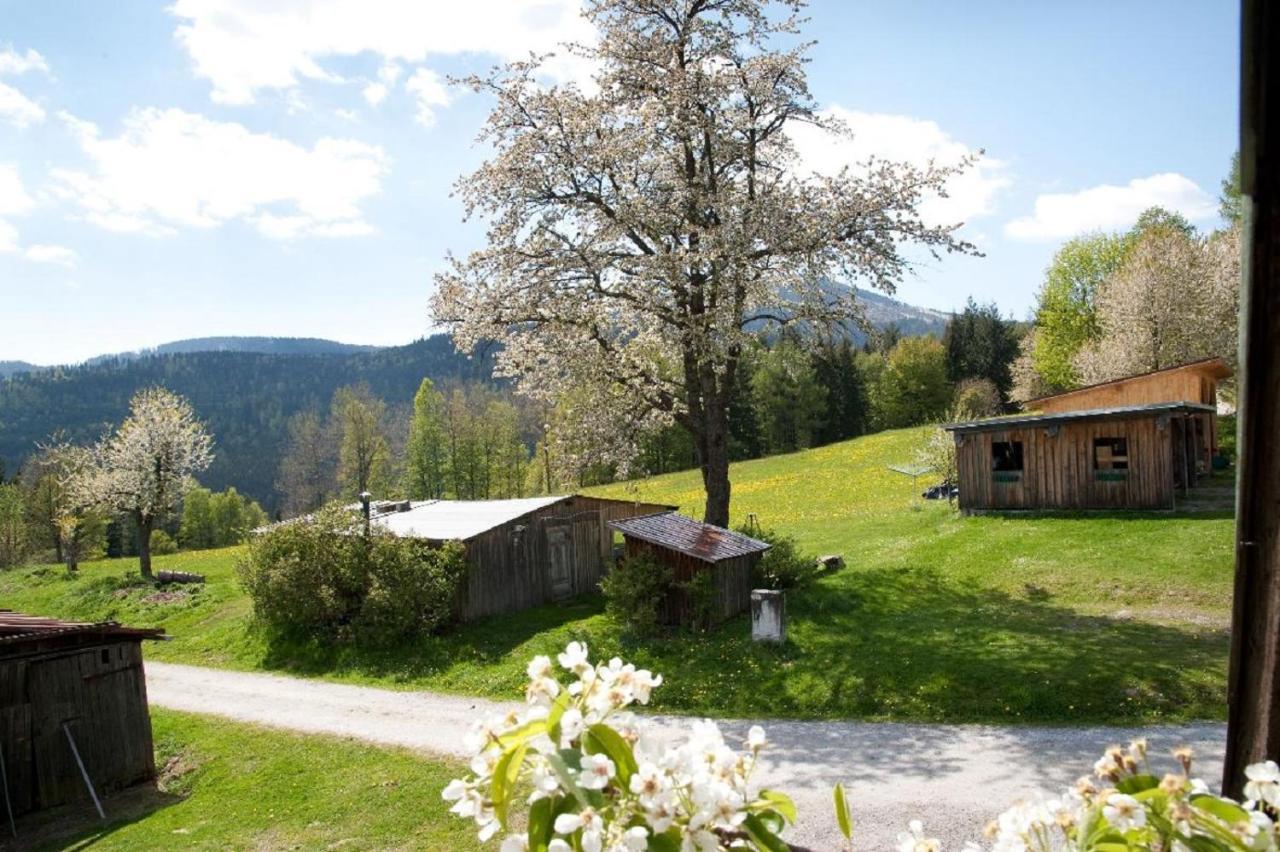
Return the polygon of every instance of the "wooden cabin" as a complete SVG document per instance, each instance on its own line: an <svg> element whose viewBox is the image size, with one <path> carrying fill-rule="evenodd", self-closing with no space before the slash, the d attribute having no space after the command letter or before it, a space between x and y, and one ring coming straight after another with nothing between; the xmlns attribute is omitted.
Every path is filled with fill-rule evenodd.
<svg viewBox="0 0 1280 852"><path fill-rule="evenodd" d="M93 814L92 798L76 757L77 752L97 797L140 783L153 781L156 773L141 646L142 640L160 638L164 630L128 628L115 623L76 623L0 611L0 750L4 771L0 791L6 791L15 816L70 803L81 803Z"/></svg>
<svg viewBox="0 0 1280 852"><path fill-rule="evenodd" d="M440 544L449 541L462 541L466 551L470 569L456 605L458 617L465 621L496 614L513 612L597 590L612 555L613 541L608 525L611 521L672 509L665 505L573 495L516 499L469 501L457 500L406 501L371 505L371 522L402 536L418 538Z"/></svg>
<svg viewBox="0 0 1280 852"><path fill-rule="evenodd" d="M1194 487L1197 476L1207 471L1210 434L1204 427L1205 420L1214 416L1214 408L1202 403L1169 402L1001 418L945 425L956 441L960 509L964 511L1066 509L1172 509L1177 491Z"/></svg>
<svg viewBox="0 0 1280 852"><path fill-rule="evenodd" d="M1215 357L1090 385L1073 390L1030 400L1023 404L1024 411L1048 414L1059 414L1071 411L1091 410L1179 402L1208 406L1210 410L1198 416L1199 426L1205 437L1203 444L1203 461L1209 465L1218 449L1216 413L1219 382L1231 376L1231 370L1224 359Z"/></svg>
<svg viewBox="0 0 1280 852"><path fill-rule="evenodd" d="M750 604L752 569L770 545L737 532L690 519L673 511L669 511L611 522L610 526L624 537L625 557L648 556L672 566L676 584L687 583L700 572L711 572L715 591L712 619L718 623L746 610ZM688 624L691 619L691 605L684 590L675 589L662 604L659 614L662 621L669 624Z"/></svg>

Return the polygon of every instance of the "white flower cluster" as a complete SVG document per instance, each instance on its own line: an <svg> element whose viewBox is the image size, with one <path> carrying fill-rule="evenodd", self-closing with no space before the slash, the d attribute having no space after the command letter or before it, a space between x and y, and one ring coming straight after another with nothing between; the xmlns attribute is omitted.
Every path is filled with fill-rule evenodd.
<svg viewBox="0 0 1280 852"><path fill-rule="evenodd" d="M662 677L616 659L592 666L586 645L573 641L558 657L559 667L575 678L567 686L558 681L556 668L547 656L535 657L528 666L527 712L478 726L468 747L475 751L470 777L452 781L442 793L454 814L476 820L482 843L508 827L507 815L518 787L530 812L525 833L507 833L501 852L546 848L550 852L636 852L649 848L651 839L663 835L672 848L700 852L736 847L758 848L762 834L774 841L785 820L794 820L794 805L782 794L764 792L754 801L748 794L748 780L766 740L763 729L752 727L742 752L729 748L715 722L694 722L685 741L675 745L625 709L634 703L647 704L652 689L661 685Z"/></svg>
<svg viewBox="0 0 1280 852"><path fill-rule="evenodd" d="M1138 738L1126 748L1112 746L1094 765L1094 778L1081 778L1059 797L1019 802L988 826L989 852L1091 852L1095 850L1171 850L1175 852L1280 850L1276 807L1280 802L1280 767L1270 761L1248 767L1244 803L1214 795L1202 780L1191 777L1191 751L1183 748L1173 752L1183 771L1158 778L1149 772L1146 741ZM901 850L938 849L936 843L930 847L901 846ZM967 852L978 852L985 847L969 843Z"/></svg>

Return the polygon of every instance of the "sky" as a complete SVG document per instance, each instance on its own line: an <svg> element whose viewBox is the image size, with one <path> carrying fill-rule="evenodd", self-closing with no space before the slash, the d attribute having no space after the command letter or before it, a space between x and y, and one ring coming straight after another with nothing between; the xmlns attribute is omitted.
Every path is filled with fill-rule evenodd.
<svg viewBox="0 0 1280 852"><path fill-rule="evenodd" d="M353 343L400 344L434 331L427 306L436 271L484 243L483 222L467 220L451 188L486 157L475 137L492 104L485 97L449 85L447 79L593 35L575 0L185 0L115 3L86 0L0 0L0 359L61 364L199 335L319 336ZM1079 232L1125 229L1151 204L1177 210L1202 229L1218 228L1218 187L1237 145L1239 6L1227 0L1198 0L1052 3L813 0L804 34L816 40L808 67L810 87L821 108L845 121L855 134L850 142L797 134L801 158L817 172L876 157L949 163L973 154L977 164L951 184L948 198L926 200L923 212L931 221L964 222L960 234L980 246L984 256L920 260L895 297L924 307L958 310L969 296L1025 319L1055 248ZM581 80L587 69L562 61L549 68L555 79Z"/></svg>

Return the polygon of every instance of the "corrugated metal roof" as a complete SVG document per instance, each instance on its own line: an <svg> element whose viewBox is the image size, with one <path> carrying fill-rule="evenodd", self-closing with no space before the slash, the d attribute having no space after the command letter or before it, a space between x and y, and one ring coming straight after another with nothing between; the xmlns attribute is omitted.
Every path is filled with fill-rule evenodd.
<svg viewBox="0 0 1280 852"><path fill-rule="evenodd" d="M383 527L400 536L429 539L437 541L466 540L528 514L568 499L568 495L529 498L494 500L447 500L413 501L407 511L391 511L373 516L372 523Z"/></svg>
<svg viewBox="0 0 1280 852"><path fill-rule="evenodd" d="M124 626L116 622L73 622L19 613L7 610L0 610L0 644L13 644L56 636L91 633L130 638L161 638L165 631L161 628L133 628Z"/></svg>
<svg viewBox="0 0 1280 852"><path fill-rule="evenodd" d="M991 431L1029 425L1039 425L1084 420L1114 419L1136 416L1154 416L1164 413L1213 413L1215 408L1209 405L1181 402L1173 402L1071 411L1054 414L1020 415L946 424L941 427L952 432Z"/></svg>
<svg viewBox="0 0 1280 852"><path fill-rule="evenodd" d="M762 552L770 548L769 544L731 530L693 520L674 512L666 512L610 522L609 526L628 536L682 553L712 563L740 556Z"/></svg>

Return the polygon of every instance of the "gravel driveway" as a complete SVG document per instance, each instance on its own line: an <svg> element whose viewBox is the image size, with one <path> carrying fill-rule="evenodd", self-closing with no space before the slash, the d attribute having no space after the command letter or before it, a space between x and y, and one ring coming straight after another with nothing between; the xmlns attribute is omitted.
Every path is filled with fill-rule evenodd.
<svg viewBox="0 0 1280 852"><path fill-rule="evenodd" d="M921 818L949 851L959 849L965 840L979 839L983 825L1006 806L1038 789L1052 793L1088 771L1107 744L1125 743L1138 734L1148 737L1154 753L1166 754L1177 745L1190 744L1197 754L1202 777L1217 786L1226 727L1217 723L1145 728L1044 728L1015 726L927 725L885 723L764 721L771 746L753 781L792 793L801 811L800 823L787 837L819 851L838 848L830 799L832 784L844 781L856 820L856 850L893 850L895 836L911 818ZM421 692L401 692L266 674L236 672L153 662L146 665L148 695L153 705L298 731L343 736L461 758L464 735L474 720L506 712L517 704ZM728 736L743 738L750 722L721 722ZM677 737L679 718L657 717Z"/></svg>

